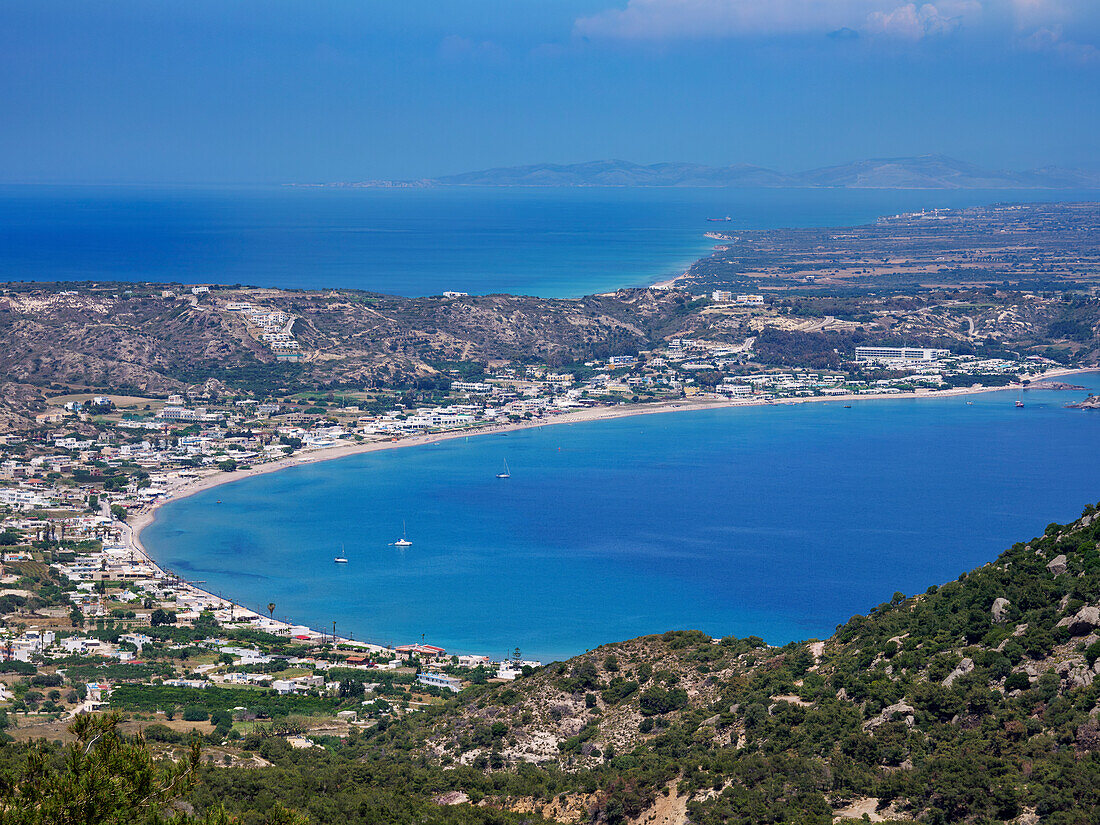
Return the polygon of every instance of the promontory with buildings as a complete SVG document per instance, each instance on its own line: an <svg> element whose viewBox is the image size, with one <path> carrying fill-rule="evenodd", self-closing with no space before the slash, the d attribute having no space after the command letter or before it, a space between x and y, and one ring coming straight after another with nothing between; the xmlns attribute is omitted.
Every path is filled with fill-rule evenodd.
<svg viewBox="0 0 1100 825"><path fill-rule="evenodd" d="M757 821L830 821L834 818L904 819L943 811L944 822L1034 816L1050 794L1041 772L1056 762L1076 776L1046 815L1097 803L1082 796L1100 751L1095 715L1099 658L1095 507L955 582L913 598L902 595L843 626L831 639L771 648L760 640L679 632L614 644L549 667L516 651L448 651L425 639L355 639L337 629L304 627L272 604L241 606L155 564L136 535L159 502L199 487L295 463L505 428L665 410L943 396L1013 386L1022 405L1033 388L1058 389L1087 416L1094 405L1072 379L1100 359L1096 205L1070 204L911 214L851 229L718 234L719 249L672 283L570 300L462 293L409 298L347 290L297 291L235 286L136 283L2 284L0 422L0 722L16 740L73 738L69 723L85 712L114 708L162 754L179 759L193 729L202 736L212 782L239 782L232 768L296 770L297 761L328 777L313 753L407 771L432 816L471 802L497 810L503 821L648 821L678 812L702 823L733 821L732 806L761 813ZM945 800L952 770L974 770L989 768L986 794ZM816 726L820 753L795 740L804 726Z"/></svg>

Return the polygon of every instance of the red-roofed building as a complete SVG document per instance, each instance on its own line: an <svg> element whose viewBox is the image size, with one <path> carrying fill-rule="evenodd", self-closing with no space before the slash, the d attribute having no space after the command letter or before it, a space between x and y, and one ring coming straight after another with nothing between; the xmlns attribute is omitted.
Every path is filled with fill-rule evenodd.
<svg viewBox="0 0 1100 825"><path fill-rule="evenodd" d="M411 644L409 645L402 645L395 648L397 654L404 657L415 656L437 657L445 654L445 649L437 646L420 644Z"/></svg>

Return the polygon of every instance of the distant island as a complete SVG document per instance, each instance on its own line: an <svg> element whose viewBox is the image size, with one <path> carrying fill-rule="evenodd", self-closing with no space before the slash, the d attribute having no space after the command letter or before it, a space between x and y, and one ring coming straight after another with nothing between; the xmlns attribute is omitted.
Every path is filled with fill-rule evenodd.
<svg viewBox="0 0 1100 825"><path fill-rule="evenodd" d="M497 168L415 180L375 180L313 184L294 184L332 187L409 188L457 186L636 187L791 188L926 189L1100 189L1100 171L1049 166L1022 171L990 169L939 154L920 156L870 159L789 174L748 164L719 167L693 163L668 162L645 165L622 160L602 160L571 164L542 164Z"/></svg>

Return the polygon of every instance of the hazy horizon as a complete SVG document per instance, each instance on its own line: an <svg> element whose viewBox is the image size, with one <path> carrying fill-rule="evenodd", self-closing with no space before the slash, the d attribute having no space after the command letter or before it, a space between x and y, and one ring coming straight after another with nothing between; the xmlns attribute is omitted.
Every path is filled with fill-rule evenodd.
<svg viewBox="0 0 1100 825"><path fill-rule="evenodd" d="M888 0L758 2L754 0L567 0L549 5L477 0L452 5L260 2L120 2L96 6L45 0L17 0L0 7L0 90L8 119L0 135L0 181L8 183L260 184L433 177L498 167L622 158L638 163L685 162L722 166L744 163L789 172L878 158L942 154L995 169L1022 170L1049 165L1096 169L1100 114L1100 7L1080 0L948 0L919 4Z"/></svg>

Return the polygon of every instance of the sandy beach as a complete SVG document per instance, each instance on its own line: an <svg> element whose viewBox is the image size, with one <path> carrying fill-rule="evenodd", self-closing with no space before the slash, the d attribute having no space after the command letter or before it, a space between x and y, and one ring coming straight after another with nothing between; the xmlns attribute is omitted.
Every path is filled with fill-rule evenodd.
<svg viewBox="0 0 1100 825"><path fill-rule="evenodd" d="M135 549L147 556L140 539L140 532L155 520L156 511L165 504L218 486L301 465L334 460L360 454L423 445L460 438L506 432L553 425L573 424L634 416L741 407L775 406L811 403L850 403L854 401L894 401L934 399L1000 391L1021 389L1022 385L1014 384L1003 387L970 387L918 394L897 394L881 393L802 397L762 401L751 400L681 399L667 402L640 404L623 404L610 407L595 407L524 421L345 445L315 450L232 472L218 472L171 487L165 496L153 504L132 515L130 521ZM1054 369L1036 376L1033 381L1051 380L1096 371L1089 369Z"/></svg>
<svg viewBox="0 0 1100 825"><path fill-rule="evenodd" d="M155 521L157 511L165 504L220 486L301 465L335 460L358 454L426 445L453 439L507 432L552 425L573 424L635 416L742 407L774 406L813 403L849 403L859 401L915 401L1021 389L1022 385L1014 384L1004 387L970 387L916 394L895 394L881 393L799 397L764 401L743 400L688 399L646 404L624 404L611 407L595 407L525 421L482 426L468 429L343 445L315 450L231 472L217 472L195 479L187 479L166 488L166 494L156 502L130 515L126 529L128 547L150 563L159 567L141 541L141 532ZM1032 382L1058 379L1097 371L1093 369L1056 369L1034 376ZM262 614L238 604L240 613L268 619ZM224 599L192 585L195 591Z"/></svg>

